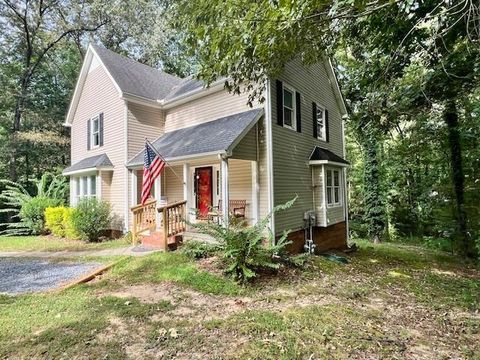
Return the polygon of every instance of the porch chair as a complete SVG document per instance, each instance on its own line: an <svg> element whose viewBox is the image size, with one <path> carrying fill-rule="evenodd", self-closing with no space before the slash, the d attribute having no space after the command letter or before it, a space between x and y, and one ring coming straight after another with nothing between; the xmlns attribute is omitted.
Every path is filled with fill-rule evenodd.
<svg viewBox="0 0 480 360"><path fill-rule="evenodd" d="M245 220L246 200L229 200L229 214L239 220ZM223 215L222 212L222 202L221 198L218 202L218 206L214 207L214 211L209 213L209 221L216 217L218 222Z"/></svg>

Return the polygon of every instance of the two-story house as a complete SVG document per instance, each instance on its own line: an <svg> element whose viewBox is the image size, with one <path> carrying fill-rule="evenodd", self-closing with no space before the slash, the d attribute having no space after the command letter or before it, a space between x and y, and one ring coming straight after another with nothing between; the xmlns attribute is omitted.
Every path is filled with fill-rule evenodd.
<svg viewBox="0 0 480 360"><path fill-rule="evenodd" d="M71 127L71 165L62 172L70 178L72 207L83 197L96 197L110 202L114 213L113 230L130 231L137 220L142 182L143 152L146 137L169 164L156 182L152 194L154 207L183 203L188 217L192 222L208 218L211 209L218 204L225 214L233 200L244 204L244 217L250 225L270 213L275 206L298 197L292 207L271 217L270 227L277 236L285 230L291 230L290 237L294 242L292 250L300 252L307 237L305 217L308 212L315 214L313 236L318 250L346 247L347 231L346 167L343 118L347 112L332 66L328 60L307 67L297 60L286 65L283 75L266 83L264 103L248 107L248 94L232 95L224 89L224 79L205 89L203 82L190 78L179 78L139 63L100 47L89 46L64 125Z"/></svg>

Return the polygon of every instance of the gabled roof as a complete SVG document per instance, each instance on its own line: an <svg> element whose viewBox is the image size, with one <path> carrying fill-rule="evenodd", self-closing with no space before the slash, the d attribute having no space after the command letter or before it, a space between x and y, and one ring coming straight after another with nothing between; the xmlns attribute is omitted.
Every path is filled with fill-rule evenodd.
<svg viewBox="0 0 480 360"><path fill-rule="evenodd" d="M124 95L128 94L155 101L166 97L175 86L182 82L182 79L138 62L116 53L100 46L92 45L92 48L98 56Z"/></svg>
<svg viewBox="0 0 480 360"><path fill-rule="evenodd" d="M310 164L322 164L322 163L326 164L331 163L346 166L344 165L349 165L349 162L327 149L316 146L312 152L309 159Z"/></svg>
<svg viewBox="0 0 480 360"><path fill-rule="evenodd" d="M83 159L69 167L65 168L62 173L64 175L68 175L79 172L83 171L105 169L103 170L113 169L113 164L105 153L102 154L86 158Z"/></svg>
<svg viewBox="0 0 480 360"><path fill-rule="evenodd" d="M223 154L228 154L249 131L263 114L263 109L254 109L248 111L235 114L197 125L169 132L164 134L152 143L155 148L167 161L178 160L199 156ZM143 165L143 150L127 163L127 167L134 167Z"/></svg>

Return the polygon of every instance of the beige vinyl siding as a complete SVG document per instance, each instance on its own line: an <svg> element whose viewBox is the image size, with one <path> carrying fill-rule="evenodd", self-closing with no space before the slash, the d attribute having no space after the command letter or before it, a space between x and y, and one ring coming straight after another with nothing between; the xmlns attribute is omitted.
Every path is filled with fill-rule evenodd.
<svg viewBox="0 0 480 360"><path fill-rule="evenodd" d="M248 95L244 94L239 95L231 94L224 90L221 90L214 93L167 110L165 126L165 133L182 128L188 127L220 118L226 116L252 109L247 105Z"/></svg>
<svg viewBox="0 0 480 360"><path fill-rule="evenodd" d="M231 157L237 159L250 160L255 161L257 158L257 126L254 126L244 137L233 150ZM258 120L262 122L262 119Z"/></svg>
<svg viewBox="0 0 480 360"><path fill-rule="evenodd" d="M152 142L162 134L164 130L164 117L163 112L159 109L132 103L128 103L128 154L129 160L145 147L145 138L148 138Z"/></svg>
<svg viewBox="0 0 480 360"><path fill-rule="evenodd" d="M229 200L246 200L247 203L246 208L246 219L251 221L252 217L252 180L251 163L250 161L231 159L229 162Z"/></svg>
<svg viewBox="0 0 480 360"><path fill-rule="evenodd" d="M110 197L113 173L114 172L108 171L102 171L98 174L100 174L101 180L101 189L102 199L107 200L105 201L110 201Z"/></svg>
<svg viewBox="0 0 480 360"><path fill-rule="evenodd" d="M162 175L162 193L164 193L167 198L168 203L171 203L184 200L184 192L183 181L180 179L183 179L183 166L175 166L171 167L167 167ZM177 173L178 177L174 174Z"/></svg>
<svg viewBox="0 0 480 360"><path fill-rule="evenodd" d="M298 59L286 65L284 75L278 78L301 94L301 133L277 125L276 88L276 81L271 81L272 128L274 199L275 205L279 205L297 196L299 197L292 208L275 215L275 229L277 234L285 230L297 230L303 227L303 215L305 211L314 210L312 188L312 171L308 163L309 157L315 145L326 148L343 157L342 122L340 110L324 65L318 64L305 68ZM326 107L329 112L329 143L313 138L312 101L316 101L320 105Z"/></svg>
<svg viewBox="0 0 480 360"><path fill-rule="evenodd" d="M110 78L102 66L98 66L87 75L77 107L75 111L71 128L71 156L73 164L85 158L104 153L107 154L114 166L109 194L109 198L115 218L115 227L121 229L125 212L125 203L126 169L124 165L126 160L125 127L125 111L124 103ZM87 120L100 113L104 113L104 146L93 149L87 151Z"/></svg>

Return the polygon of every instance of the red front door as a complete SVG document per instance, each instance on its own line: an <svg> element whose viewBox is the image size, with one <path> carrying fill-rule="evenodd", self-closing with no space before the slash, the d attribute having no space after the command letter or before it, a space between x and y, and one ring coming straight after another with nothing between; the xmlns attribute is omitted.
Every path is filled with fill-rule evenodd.
<svg viewBox="0 0 480 360"><path fill-rule="evenodd" d="M195 169L195 187L196 207L198 211L198 215L197 218L202 219L207 218L207 213L211 210L213 203L213 167L202 167Z"/></svg>

